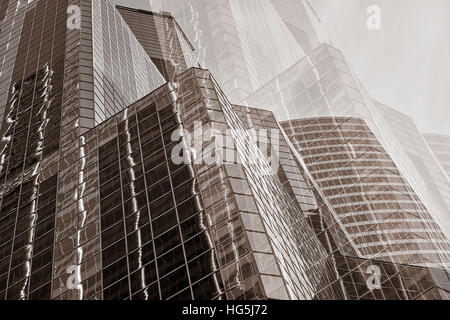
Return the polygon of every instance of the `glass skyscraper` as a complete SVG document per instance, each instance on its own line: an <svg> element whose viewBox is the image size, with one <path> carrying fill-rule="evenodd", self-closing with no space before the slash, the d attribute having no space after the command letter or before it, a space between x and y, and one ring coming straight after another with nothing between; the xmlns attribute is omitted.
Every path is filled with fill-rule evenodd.
<svg viewBox="0 0 450 320"><path fill-rule="evenodd" d="M339 118L334 121L329 119L331 126L326 128L327 119L304 120L308 123L296 129L288 123L279 123L270 111L234 105L234 109L247 129L257 131L261 134L267 132L271 137L258 144L271 164L279 164L276 174L282 183L289 197L301 207L305 218L327 253L321 262L326 261L327 270L322 275L322 281L313 299L375 299L379 300L416 299L448 299L449 280L446 268L439 268L440 263L430 264L429 261L446 261L446 255L442 253L440 244L435 249L434 255L422 257L406 247L410 251L402 257L395 251L401 243L414 247L414 240L421 245L427 243L433 247L435 243L448 243L444 240L433 241L440 232L430 233L431 239L424 241L420 232L414 231L410 234L406 229L421 223L423 230L432 230L439 227L427 225L432 220L402 218L401 212L412 212L403 208L389 217L389 207L398 204L391 199L398 199L399 206L407 207L398 196L392 193L385 202L392 202L383 205L385 216L375 211L379 198L387 199L390 174L386 174L387 183L383 183L383 179L374 175L362 178L362 174L338 178L335 173L344 174L351 168L356 171L363 170L368 161L374 166L373 170L382 173L373 155L365 155L357 159L353 158L351 150L345 148L354 139L364 140L352 130L348 131L343 129L358 128L369 137L372 135L362 119L347 119L345 126L338 126ZM304 157L296 150L303 135L318 127L324 130L313 131L320 141L337 135L333 132L340 131L339 137L345 140L344 152L338 145L331 145L328 149L331 157L337 158L335 167L325 166L330 173L328 180L336 182L323 189L323 181L316 183L315 163L311 157ZM367 207L374 208L367 211L363 210L364 205L354 206L350 213L342 214L342 208L335 208L335 196L344 198L351 193L341 188L339 178L348 182L344 187L351 190L351 182L358 187ZM373 269L380 273L379 284L376 288L369 286L367 282L373 275ZM381 162L389 158L378 145L373 151L378 151ZM384 249L380 249L380 243L375 243L375 237L385 238ZM355 147L354 151L359 152L369 147L364 145ZM403 190L414 199L414 194L405 186ZM366 193L375 191L381 194L365 197ZM409 264L395 263L407 257ZM292 139L292 144L288 136L293 132L299 132ZM361 234L361 231L372 232L374 236ZM401 229L399 234L395 234L394 226ZM409 239L398 237L401 233ZM379 219L379 226L372 218ZM333 190L345 191L336 194ZM285 134L282 127L288 127ZM405 182L397 175L397 180ZM374 254L373 250L378 250L378 254ZM348 161L343 160L348 154Z"/></svg>
<svg viewBox="0 0 450 320"><path fill-rule="evenodd" d="M326 253L304 220L298 220L302 210L281 193L280 181L269 174L269 164L248 165L259 158L259 150L242 128L228 101L207 72L189 69L164 86L165 79L113 6L107 1L98 2L84 1L68 2L39 0L20 7L12 0L4 18L22 22L17 43L7 44L5 54L12 57L9 93L4 106L5 113L2 130L2 176L0 292L6 299L92 299L246 298L305 299L314 298L325 266L316 263ZM215 165L172 161L172 152L178 141L172 141L173 130L180 127L194 127L196 122L223 130L229 126L234 147L245 160ZM124 105L141 97L144 90L152 91L156 91L117 114ZM294 222L300 226L285 233Z"/></svg>
<svg viewBox="0 0 450 320"><path fill-rule="evenodd" d="M280 121L309 117L326 117L330 116L363 117L432 216L441 226L446 235L450 239L450 221L448 217L449 207L450 185L411 121L399 125L399 119L406 117L397 112L388 112L389 107L382 108L380 103L370 97L342 53L331 45L321 27L320 21L308 0L253 0L249 1L231 0L209 1L174 0L164 1L152 0L154 10L170 11L177 19L199 53L199 60L204 67L210 69L231 101L236 103L272 110ZM412 132L418 145L413 147L410 139L404 139L404 130Z"/></svg>
<svg viewBox="0 0 450 320"><path fill-rule="evenodd" d="M448 238L450 237L450 221L448 217L448 208L449 184L442 171L423 140L420 133L409 118L374 100L370 97L342 54L339 50L327 44L323 44L315 50L313 54L302 59L245 99L245 103L273 111L280 121L286 121L304 118L355 117L363 118L368 126L420 200Z"/></svg>
<svg viewBox="0 0 450 320"><path fill-rule="evenodd" d="M449 268L450 259L450 242L423 205L410 186L405 180L392 160L363 120L359 118L332 117L295 120L283 123L283 127L311 173L325 195L344 230L358 253L358 256L420 266Z"/></svg>
<svg viewBox="0 0 450 320"><path fill-rule="evenodd" d="M167 13L158 13L113 6L108 0L0 0L0 88L1 139L0 144L0 299L110 300L333 299L448 299L448 240L397 164L366 119L330 117L312 120L323 124L318 129L306 120L279 123L274 99L268 108L262 101L255 102L256 109L230 103L244 99L255 101L254 90L273 81L298 63L320 63L338 52L327 45L317 48L321 41L312 10L307 1L198 1L194 22L185 29L192 2L181 4L178 22ZM365 96L349 89L347 98L329 77L315 78L311 71L304 79L309 102L345 103L344 108L364 109ZM356 131L361 131L360 141L335 158L333 148ZM365 167L378 171L380 179L368 185L352 179L354 173L364 174ZM312 158L323 156L334 165L318 168ZM371 197L384 186L385 208ZM276 46L261 43L262 33L268 33ZM279 88L291 82L300 85L298 75L285 79ZM361 152L369 157L368 162L350 157ZM322 180L323 175L339 174L339 180ZM369 281L375 270L379 280L375 287ZM277 61L277 53L287 50L292 53ZM208 46L214 46L218 56L206 54ZM324 145L310 146L310 140L319 138ZM340 210L350 203L357 204L348 212ZM351 170L335 166L344 163L354 165ZM325 130L332 122L339 130ZM343 71L346 65L336 62Z"/></svg>
<svg viewBox="0 0 450 320"><path fill-rule="evenodd" d="M213 1L203 0L169 0L159 1L151 1L153 11L161 10L169 12L175 17L198 52L200 64L208 67L217 78L224 91L233 103L239 103L246 97L316 48L324 39L320 30L320 25L317 18L308 1L302 0L251 0L247 1L233 0L217 0Z"/></svg>
<svg viewBox="0 0 450 320"><path fill-rule="evenodd" d="M158 69L164 76L167 81L173 80L176 76L190 68L199 66L197 54L195 50L180 27L175 19L170 15L162 13L157 13L134 9L118 6L117 9L136 36L137 39Z"/></svg>
<svg viewBox="0 0 450 320"><path fill-rule="evenodd" d="M443 142L437 150L433 148L433 144L429 142L429 135L424 135L420 132L412 119L406 115L399 112L377 101L374 102L375 107L382 116L386 122L408 158L423 182L423 187L432 198L435 205L442 213L443 228L448 230L450 226L450 222L447 215L450 211L450 180L446 174L448 168L445 164L445 158L438 156L441 154L449 153L445 147L445 140L440 140ZM433 136L439 137L437 134ZM438 139L433 141L439 141Z"/></svg>
<svg viewBox="0 0 450 320"><path fill-rule="evenodd" d="M104 120L164 83L164 79L113 6L107 1L40 1L2 1L2 65L1 82L3 86L0 109L3 116L0 147L1 211L1 259L0 266L2 295L8 299L56 297L52 289L58 274L67 271L57 267L58 263L71 264L80 274L82 263L96 269L97 260L87 261L99 240L85 244L90 250L81 247L98 225L89 223L100 219L100 212L94 209L87 211L83 201L95 204L95 196L91 191L98 190L98 185L90 177L98 172L92 158L86 158L88 147L80 136ZM75 254L67 251L69 243L78 248ZM92 27L92 23L102 25L104 30Z"/></svg>

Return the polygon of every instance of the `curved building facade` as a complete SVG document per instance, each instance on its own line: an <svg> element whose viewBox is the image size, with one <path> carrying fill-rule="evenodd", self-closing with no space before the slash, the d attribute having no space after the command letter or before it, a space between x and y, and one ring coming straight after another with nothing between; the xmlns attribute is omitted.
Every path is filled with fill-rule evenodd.
<svg viewBox="0 0 450 320"><path fill-rule="evenodd" d="M361 257L430 267L434 266L446 267L450 266L450 244L440 227L432 218L411 187L402 176L395 164L362 118L327 117L296 120L283 123L283 127L297 150L301 155L312 176L333 208L347 236L357 249Z"/></svg>

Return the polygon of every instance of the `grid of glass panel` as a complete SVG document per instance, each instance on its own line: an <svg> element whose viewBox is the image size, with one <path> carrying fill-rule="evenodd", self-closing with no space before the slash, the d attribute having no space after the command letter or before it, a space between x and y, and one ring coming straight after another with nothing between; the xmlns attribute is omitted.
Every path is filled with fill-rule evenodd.
<svg viewBox="0 0 450 320"><path fill-rule="evenodd" d="M286 138L274 116L268 111L232 106L210 74L206 70L190 69L118 114L113 114L164 81L111 3L74 0L39 0L19 8L15 16L9 14L17 2L1 0L0 20L18 23L20 32L2 28L2 35L12 38L5 56L16 58L5 62L2 80L7 86L1 107L4 113L0 149L0 299L143 299L147 300L172 299L428 299L448 298L449 275L443 270L422 268L354 257L360 252L363 257L373 257L373 251L363 251L379 242L379 232L358 242L353 235L370 230L358 207L336 221L335 213L349 201L358 202L360 189L346 189L344 180L355 171L333 167L333 172L342 172L337 183L329 183L329 159L307 159L335 150L341 139L348 140L350 132L363 131L359 143L378 154L360 165L392 169L382 177L400 189L382 193L389 200L421 216L382 221L387 231L399 224L414 236L423 230L438 246L406 238L419 244L404 254L410 262L426 265L446 264L448 242L409 187L368 128L360 120L340 130L338 136L326 137L324 122L317 133L312 122L297 124L290 134L298 152ZM225 132L230 144L221 145L223 154L239 156L219 163L197 163L194 156L184 163L176 162L174 150L188 138L174 141L172 135L178 129L193 129L199 120L204 127ZM252 137L245 129L276 129L280 168L275 175ZM382 288L377 291L367 289L368 265L381 265L383 272ZM66 28L68 5L80 5L84 18L81 29ZM111 41L120 45L118 52L104 46ZM186 55L189 50L183 42L176 53ZM399 246L389 243L393 252L405 249L396 237ZM202 141L200 155L205 151L212 141ZM320 88L311 89L308 97L319 96ZM349 161L345 158L332 158L334 164ZM310 144L319 136L324 145ZM92 113L111 107L103 115ZM327 184L316 185L326 175ZM304 157L307 167L302 166L300 157ZM112 117L89 130L108 116ZM114 65L118 59L127 63ZM183 36L175 26L177 37Z"/></svg>
<svg viewBox="0 0 450 320"><path fill-rule="evenodd" d="M312 297L329 270L326 258L326 250L320 243L308 223L306 215L295 201L291 199L289 193L285 191L281 182L277 175L273 173L269 164L265 159L254 139L245 131L245 127L216 84L215 85L222 105L224 117L231 126L236 129L231 131L237 152L244 160L243 165L254 200L255 206L258 210L275 257L277 261L291 298L298 299L308 299ZM276 287L276 281L272 280L273 282L265 285L269 288Z"/></svg>
<svg viewBox="0 0 450 320"><path fill-rule="evenodd" d="M169 81L189 68L198 66L195 56L195 51L173 17L162 13L156 13L124 7L118 6L117 9L124 19L138 40L166 80Z"/></svg>
<svg viewBox="0 0 450 320"><path fill-rule="evenodd" d="M68 217L82 205L85 211L77 215L84 220L82 243L76 243L77 235L69 236L67 243L61 234L62 256L55 264L55 270L65 270L60 265L67 266L67 257L71 255L80 258L77 245L81 245L83 253L79 274L83 283L75 290L69 290L64 285L71 274L63 273L54 285L54 292L61 294L60 299L73 298L73 291L88 299L209 299L220 297L221 293L211 245L202 220L204 215L202 202L199 197L196 179L191 165L176 165L170 159L173 146L171 139L173 129L181 124L175 103L166 103L169 95L164 87L86 134L82 138L85 157L77 161L87 167L83 180L77 179L86 194L75 207L63 210ZM88 191L91 181L98 183L98 187ZM76 222L69 220L67 234ZM159 93L164 96L156 98Z"/></svg>
<svg viewBox="0 0 450 320"><path fill-rule="evenodd" d="M362 257L388 259L395 262L416 264L427 266L448 266L449 242L400 173L391 159L362 119L356 118L316 118L290 121L283 124L285 131L304 160L310 171L338 215L340 220Z"/></svg>
<svg viewBox="0 0 450 320"><path fill-rule="evenodd" d="M433 219L440 225L444 233L449 237L450 227L446 218L448 191L448 183L441 172L429 158L429 152L425 149L424 153L416 148L424 144L419 134L408 121L403 121L399 124L391 119L407 118L403 115L393 115L369 96L340 51L324 43L310 55L279 75L245 100L246 103L271 110L282 120L290 120L310 117L313 122L315 118L336 116L349 117L363 117L367 124L396 166L398 170L420 199ZM411 137L418 137L418 143L411 142ZM406 132L413 132L405 138Z"/></svg>
<svg viewBox="0 0 450 320"><path fill-rule="evenodd" d="M234 103L241 103L243 99L266 82L270 80L303 57L305 52L309 54L319 43L316 26L312 21L315 17L304 2L292 0L265 0L253 2L249 1L245 2L197 0L167 0L161 2L160 9L172 13L177 20L200 55L200 64L212 71L227 96ZM270 41L270 46L266 45Z"/></svg>
<svg viewBox="0 0 450 320"><path fill-rule="evenodd" d="M209 168L203 166L177 165L170 160L174 144L171 140L173 130L181 125L191 126L193 121L205 113L197 108L204 103L217 111L221 110L218 95L211 91L212 83L205 71L191 71L181 76L175 91L172 84L167 85L81 137L77 146L80 150L78 157L64 159L66 169L60 173L60 190L72 190L59 199L57 219L62 221L56 231L54 267L53 298L62 299L84 298L89 299L124 299L219 298L225 293L227 298L288 298L283 279L291 281L297 297L304 296L305 281L292 280L303 274L291 268L298 268L304 263L298 261L293 265L282 265L286 270L280 273L273 255L259 214L262 209L267 219L272 220L268 215L276 214L274 203L283 202L281 210L296 210L275 193L274 181L265 181L265 185L272 191L274 204L266 201L260 189L254 201L249 188L244 168L230 164ZM288 250L300 258L295 243L290 243L291 249L277 247L283 251ZM73 277L80 279L74 289L69 287ZM235 283L236 271L245 285ZM233 257L235 248L240 248L236 261ZM230 233L230 222L235 226L236 233ZM313 257L318 248L308 247ZM228 176L225 181L216 178ZM74 195L78 195L77 201L73 203ZM191 77L198 73L200 78ZM288 227L284 224L277 229Z"/></svg>
<svg viewBox="0 0 450 320"><path fill-rule="evenodd" d="M411 265L395 264L383 261L369 260L347 256L336 255L334 258L336 263L336 268L339 279L328 287L333 288L335 293L340 293L330 296L328 292L325 297L322 292L318 293L319 299L338 299L361 300L449 300L450 276L448 271L441 269L423 268ZM374 274L370 271L373 266L377 266L380 271L380 280L379 287L375 288L368 288L367 281ZM344 293L342 296L342 287Z"/></svg>
<svg viewBox="0 0 450 320"><path fill-rule="evenodd" d="M218 78L221 86L229 99L234 102L239 101L250 93L252 89L249 77L249 71L244 58L242 51L243 50L236 24L233 18L229 1L214 1L196 0L174 1L171 0L162 2L162 11L171 12L192 44L195 48L199 56L198 61L202 67L207 67Z"/></svg>
<svg viewBox="0 0 450 320"><path fill-rule="evenodd" d="M61 108L63 96L63 85L66 31L66 14L59 14L62 10L67 11L67 1L36 1L27 6L18 6L17 16L23 19L21 34L16 36L19 41L8 91L8 98L2 127L1 166L2 196L0 229L2 234L1 249L0 288L1 296L8 299L35 298L50 298L50 293L52 250L55 216L56 194L56 171L48 169L51 163L55 164L60 144ZM10 4L18 5L14 0Z"/></svg>
<svg viewBox="0 0 450 320"><path fill-rule="evenodd" d="M165 83L164 78L159 71L120 14L109 0L103 1L81 0L82 8L86 21L91 19L91 25L86 24L86 29L82 31L91 37L88 53L91 57L89 63L94 67L87 70L90 76L87 80L89 90L83 90L91 99L87 103L91 110L93 120L98 124L112 116Z"/></svg>
<svg viewBox="0 0 450 320"><path fill-rule="evenodd" d="M329 261L330 271L324 274L323 287L318 288L314 299L358 299L376 300L421 299L449 299L446 291L450 284L450 277L447 271L443 269L431 269L391 263L383 261L355 258L358 254L356 249L345 233L339 220L335 220L332 215L333 207L327 204L327 200L322 198L310 180L306 176L309 169L303 169L300 163L294 161L296 151L291 143L284 139L284 135L280 134L279 151L280 169L277 174L290 194L292 199L296 198L302 209L308 212L310 223L318 238L329 254L325 259ZM275 118L272 113L265 110L239 106L232 106L247 128L262 129L270 130L278 126ZM368 282L373 274L370 270L375 266L380 268L380 288L369 288ZM273 146L268 147L274 152ZM294 189L301 188L301 192ZM273 142L270 138L269 144ZM310 200L305 202L305 198Z"/></svg>
<svg viewBox="0 0 450 320"><path fill-rule="evenodd" d="M424 137L419 131L413 120L408 116L397 111L375 100L374 105L393 131L401 146L405 151L414 165L418 176L422 177L424 187L432 197L434 204L439 210L439 215L435 216L444 231L449 237L450 233L450 222L447 218L447 213L450 209L450 180L446 177L445 172L446 168L444 163L442 170L438 163L441 159L437 156L437 161L427 145L426 136ZM445 143L440 149L443 154L450 152L447 146L447 151L445 151ZM430 148L433 149L431 143Z"/></svg>

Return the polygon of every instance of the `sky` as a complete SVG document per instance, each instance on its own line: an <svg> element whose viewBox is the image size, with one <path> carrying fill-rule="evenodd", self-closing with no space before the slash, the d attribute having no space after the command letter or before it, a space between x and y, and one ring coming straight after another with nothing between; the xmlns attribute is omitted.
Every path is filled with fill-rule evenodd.
<svg viewBox="0 0 450 320"><path fill-rule="evenodd" d="M450 0L309 0L322 22L323 28L334 45L342 51L365 87L372 97L389 106L412 117L421 131L427 133L436 133L450 135ZM380 7L381 28L377 30L369 30L366 23L370 15L366 10L371 4ZM149 10L150 0L113 0L114 3Z"/></svg>
<svg viewBox="0 0 450 320"><path fill-rule="evenodd" d="M450 0L310 0L331 40L335 46L341 49L362 82L372 97L387 105L412 117L422 132L437 133L450 135ZM368 30L366 23L369 16L366 10L371 5L377 5L381 10L381 30Z"/></svg>

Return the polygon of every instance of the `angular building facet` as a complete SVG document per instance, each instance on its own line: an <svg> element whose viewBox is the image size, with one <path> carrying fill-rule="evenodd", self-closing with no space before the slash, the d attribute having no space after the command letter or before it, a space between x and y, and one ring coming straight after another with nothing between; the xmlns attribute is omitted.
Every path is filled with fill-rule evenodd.
<svg viewBox="0 0 450 320"><path fill-rule="evenodd" d="M323 44L315 50L313 54L301 60L245 99L245 103L273 111L280 121L287 121L295 119L318 117L359 117L363 118L405 179L422 202L434 219L441 227L447 238L450 238L450 219L448 219L448 208L449 185L425 144L414 124L409 121L405 121L400 124L395 120L396 114L401 118L408 118L377 102L370 97L342 54L339 50L327 44ZM413 133L405 139L404 128ZM415 137L416 142L410 141Z"/></svg>
<svg viewBox="0 0 450 320"><path fill-rule="evenodd" d="M192 1L165 0L163 1L152 1L152 11L162 10L169 12L176 18L198 52L200 59L200 64L207 67L217 78L219 83L231 101L235 103L239 102L316 48L323 41L318 30L319 23L308 1L298 0L254 0L242 1L238 0Z"/></svg>
<svg viewBox="0 0 450 320"><path fill-rule="evenodd" d="M438 155L442 154L449 153L448 145L446 152L445 143L441 144L441 153L435 151L430 143L427 135L422 135L411 118L375 100L374 103L375 107L385 120L397 140L416 170L417 175L421 177L424 183L423 186L426 191L432 198L435 205L442 213L443 227L447 229L450 225L450 186L450 180L448 177L448 169L446 177L446 168L443 158Z"/></svg>
<svg viewBox="0 0 450 320"><path fill-rule="evenodd" d="M172 12L177 18L203 59L205 67L210 68L231 101L272 110L280 121L316 116L320 117L327 116L363 117L432 216L438 222L448 238L450 238L450 219L448 219L450 186L428 150L424 148L423 139L419 139L420 150L412 152L403 138L402 129L397 123L391 123L392 116L369 96L341 52L327 44L314 10L308 1L237 1L231 0L198 2L200 1L178 1L152 1L154 8ZM409 123L408 127L417 137L417 129Z"/></svg>
<svg viewBox="0 0 450 320"><path fill-rule="evenodd" d="M89 238L97 229L97 224L88 224L100 218L99 211L94 208L87 212L84 201L96 201L97 181L88 178L97 173L93 158L83 158L88 147L82 146L85 141L78 137L99 123L164 83L164 79L113 6L107 1L12 1L2 1L3 22L1 31L2 59L1 83L3 87L1 99L2 120L0 152L1 206L1 249L0 266L2 295L8 299L51 297L52 286L57 283L57 274L68 271L56 266L72 263L78 273L85 272L84 267L97 268L98 259L85 263L100 245L100 238ZM69 246L80 247L77 251L70 253ZM90 250L82 250L82 244ZM93 28L92 23L99 25Z"/></svg>
<svg viewBox="0 0 450 320"><path fill-rule="evenodd" d="M199 67L197 54L194 49L174 18L170 15L162 13L157 13L117 6L117 9L127 23L139 42L145 50L166 80L170 81L183 72L192 67Z"/></svg>
<svg viewBox="0 0 450 320"><path fill-rule="evenodd" d="M401 129L395 126L381 109L378 103L369 96L340 51L328 45L317 46L324 40L315 22L313 10L306 1L293 2L289 1L264 3L223 1L219 4L213 2L216 9L212 14L202 6L196 7L194 2L182 1L181 6L171 8L163 5L164 10L172 11L182 21L197 21L190 25L186 23L188 36L192 37L194 46L204 50L203 55L211 59L218 57L211 51L207 51L209 45L227 47L234 43L234 54L222 56L235 59L227 64L221 62L221 66L240 66L243 71L248 67L246 81L235 83L234 89L226 86L232 82L218 78L219 83L224 86L226 92L239 90L245 87L249 95L239 101L273 111L280 120L287 120L308 117L340 116L345 117L363 117L385 154L397 168L414 202L416 197L428 217L422 222L426 233L431 233L431 239L425 247L430 246L436 249L436 253L424 258L415 256L409 258L419 261L427 260L422 264L432 266L446 266L448 262L446 248L441 253L440 247L443 242L445 247L450 235L450 228L446 198L448 194L448 188L435 163L423 149L412 153L402 139ZM303 52L298 52L294 49L283 55L274 63L269 63L270 59L265 59L267 50L272 50L271 57L279 57L274 53L281 42L285 45L293 44L289 35L294 35ZM256 22L271 16L272 27L284 41L266 41L270 36L261 37L262 24ZM225 35L222 39L200 38L214 28L234 31L235 38ZM297 27L308 34L307 41L299 36L289 24L289 13L303 19L297 19ZM438 244L434 244L434 230L438 228ZM233 77L232 73L223 68L221 75ZM303 7L302 11L307 13L306 17L298 11L299 6ZM289 61L289 65L281 67L282 61ZM230 92L231 101L239 100ZM210 60L205 67L215 66ZM319 193L323 191L312 178L317 187ZM286 25L290 30L289 34L285 32ZM215 28L210 27L207 23L213 23ZM324 219L322 213L318 219Z"/></svg>
<svg viewBox="0 0 450 320"><path fill-rule="evenodd" d="M153 299L188 298L192 299L237 298L311 299L322 282L324 265L316 263L327 254L301 214L301 209L281 192L281 182L270 175L269 164L247 165L262 158L227 101L207 72L191 69L118 114L124 105L142 96L139 90L153 89L166 81L116 10L107 2L84 1L72 3L39 0L20 8L14 19L23 16L23 25L10 83L3 124L1 230L0 292L5 299ZM211 128L230 129L233 149L246 156L242 162L194 164L174 161L174 148L185 143L172 139L177 128L195 128L195 120ZM79 28L66 28L69 23L76 23L71 14L79 8L81 16ZM100 114L106 107L109 111L98 116L85 116L84 108ZM54 46L41 45L42 31L46 40L53 39ZM129 66L116 63L117 59L130 62ZM56 15L58 7L69 14ZM299 226L286 232L293 223Z"/></svg>
<svg viewBox="0 0 450 320"><path fill-rule="evenodd" d="M335 211L347 237L355 246L360 257L390 261L397 263L439 268L448 268L450 264L450 242L402 175L393 161L364 121L359 118L330 117L295 120L283 123L283 127L311 173Z"/></svg>
<svg viewBox="0 0 450 320"><path fill-rule="evenodd" d="M300 155L270 111L240 106L234 106L235 111L239 116L245 127L250 130L255 130L254 136L269 136L258 143L259 147L267 157L271 166L276 168L274 164L279 164L277 174L290 198L298 203L306 216L311 227L327 253L325 258L327 267L322 275L322 283L318 286L314 299L337 300L347 299L384 300L449 299L450 278L447 270L388 262L386 258L376 257L370 259L361 257L359 250L346 231L345 220L337 212L327 197L327 192L322 192L320 184L315 183L314 175L310 171ZM379 285L371 284L375 272L379 275Z"/></svg>

